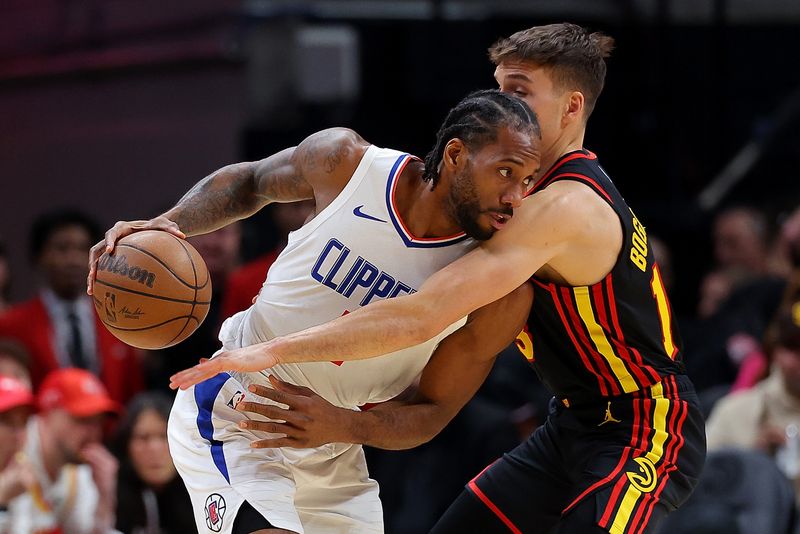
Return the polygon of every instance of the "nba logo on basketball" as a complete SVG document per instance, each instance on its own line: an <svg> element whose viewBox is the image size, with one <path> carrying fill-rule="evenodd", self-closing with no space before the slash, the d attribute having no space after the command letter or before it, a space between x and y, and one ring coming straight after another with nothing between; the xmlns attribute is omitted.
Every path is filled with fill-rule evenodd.
<svg viewBox="0 0 800 534"><path fill-rule="evenodd" d="M110 292L105 292L104 308L107 320L112 322L116 322L116 295Z"/></svg>
<svg viewBox="0 0 800 534"><path fill-rule="evenodd" d="M205 515L207 528L214 532L218 532L222 529L223 519L226 508L226 504L224 498L219 494L213 493L207 498L205 504Z"/></svg>

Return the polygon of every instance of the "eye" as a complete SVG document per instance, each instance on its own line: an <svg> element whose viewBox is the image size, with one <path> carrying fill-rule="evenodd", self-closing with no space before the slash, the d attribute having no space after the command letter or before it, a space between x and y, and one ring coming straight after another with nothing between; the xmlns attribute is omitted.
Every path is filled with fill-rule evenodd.
<svg viewBox="0 0 800 534"><path fill-rule="evenodd" d="M533 177L531 176L527 176L523 181L523 185L527 188L528 188L532 185L533 181Z"/></svg>
<svg viewBox="0 0 800 534"><path fill-rule="evenodd" d="M520 90L516 90L512 92L513 95L518 97L519 98L524 98L527 96L528 96L526 92Z"/></svg>
<svg viewBox="0 0 800 534"><path fill-rule="evenodd" d="M511 169L507 168L499 168L498 171L500 175L507 178L511 176L512 172Z"/></svg>

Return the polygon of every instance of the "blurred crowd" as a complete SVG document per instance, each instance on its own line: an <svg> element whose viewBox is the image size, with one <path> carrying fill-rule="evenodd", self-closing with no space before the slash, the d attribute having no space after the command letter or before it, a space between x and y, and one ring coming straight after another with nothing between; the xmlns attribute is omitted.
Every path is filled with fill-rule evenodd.
<svg viewBox="0 0 800 534"><path fill-rule="evenodd" d="M0 533L150 533L195 531L191 502L170 457L165 433L173 394L167 387L168 377L218 349L217 333L223 319L250 305L290 232L303 224L314 207L308 202L269 206L270 229L277 237L274 249L243 263L242 243L247 231L237 224L190 240L207 262L214 289L210 313L198 331L185 342L162 351L141 351L121 343L102 326L85 291L89 247L102 237L102 228L87 214L67 209L41 215L30 229L30 261L39 281L32 300L12 303L9 298L12 281L7 251L0 242L0 430ZM756 472L748 481L766 496L768 486L777 488L769 498L779 525L791 528L800 492L800 208L776 221L755 207L739 206L717 212L709 239L713 246L713 264L699 283L694 313L674 311L683 335L688 374L696 384L707 419L709 463L696 495L687 506L693 522L682 531L680 512L670 519L669 532L737 532L731 514L747 512L747 507L725 505L740 498L732 473ZM406 451L367 450L371 473L381 486L388 534L426 532L473 474L522 441L547 416L549 395L541 385L515 345L505 350L480 392L439 436L421 447ZM672 265L674 255L666 244L653 236L653 245L667 288L678 285ZM782 510L777 495L790 502ZM749 452L730 456L732 450Z"/></svg>

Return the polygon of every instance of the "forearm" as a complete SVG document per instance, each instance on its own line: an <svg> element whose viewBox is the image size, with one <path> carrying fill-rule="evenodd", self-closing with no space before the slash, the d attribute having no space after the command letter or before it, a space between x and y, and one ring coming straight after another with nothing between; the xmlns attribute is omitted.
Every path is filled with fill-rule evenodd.
<svg viewBox="0 0 800 534"><path fill-rule="evenodd" d="M388 450L399 450L413 448L429 441L442 430L455 414L446 413L440 406L428 403L410 404L390 400L364 412L353 412L347 431L345 442L357 443Z"/></svg>
<svg viewBox="0 0 800 534"><path fill-rule="evenodd" d="M498 254L479 248L434 274L413 294L372 303L327 323L300 332L277 338L261 346L266 360L278 363L292 363L333 360L349 361L369 358L391 353L429 340L443 331L450 325L481 307L504 297L525 282L530 275L525 260L531 251L512 247L510 255Z"/></svg>
<svg viewBox="0 0 800 534"><path fill-rule="evenodd" d="M94 534L108 534L115 531L116 516L115 512L116 508L116 499L112 496L111 498L101 497L99 501L95 514L95 521L93 531Z"/></svg>
<svg viewBox="0 0 800 534"><path fill-rule="evenodd" d="M394 352L426 341L442 331L448 325L439 322L425 311L426 306L417 304L415 295L376 302L368 306L324 324L299 332L280 337L263 344L263 349L281 363L340 360L347 361L365 359Z"/></svg>
<svg viewBox="0 0 800 534"><path fill-rule="evenodd" d="M208 233L254 213L266 204L266 200L257 194L253 163L238 163L223 167L200 181L185 194L174 207L163 215L177 224L181 231L187 235L194 235Z"/></svg>

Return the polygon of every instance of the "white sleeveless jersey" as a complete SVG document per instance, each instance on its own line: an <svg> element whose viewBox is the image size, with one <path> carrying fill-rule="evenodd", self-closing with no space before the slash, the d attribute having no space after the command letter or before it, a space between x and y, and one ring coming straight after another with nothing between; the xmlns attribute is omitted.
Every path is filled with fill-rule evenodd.
<svg viewBox="0 0 800 534"><path fill-rule="evenodd" d="M475 247L477 243L462 233L444 238L417 238L409 233L394 203L394 192L400 175L412 156L392 150L370 146L348 183L334 201L303 227L289 235L286 247L271 267L256 303L250 308L227 320L220 335L225 349L254 344L324 323L375 301L413 293L431 275ZM406 389L421 372L439 341L464 324L464 317L439 335L425 343L387 355L360 361L283 364L263 373L237 374L242 382L268 383L266 377L270 372L290 383L309 387L333 404L349 408L390 399Z"/></svg>

